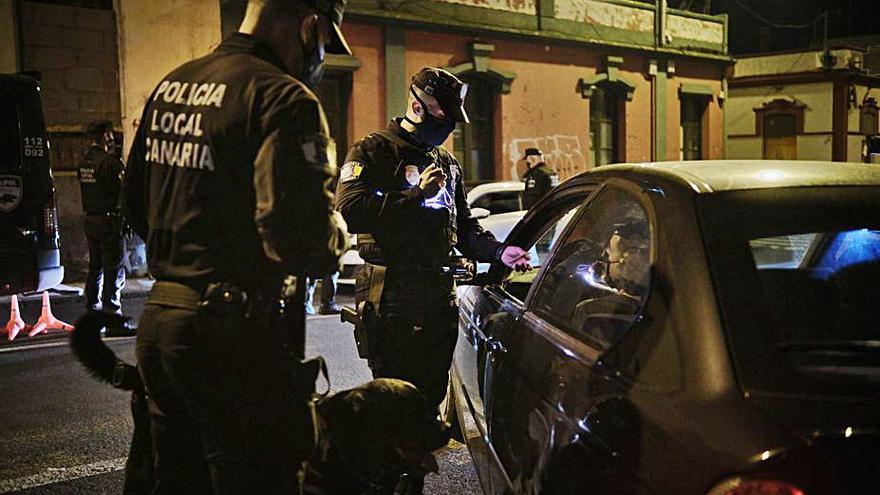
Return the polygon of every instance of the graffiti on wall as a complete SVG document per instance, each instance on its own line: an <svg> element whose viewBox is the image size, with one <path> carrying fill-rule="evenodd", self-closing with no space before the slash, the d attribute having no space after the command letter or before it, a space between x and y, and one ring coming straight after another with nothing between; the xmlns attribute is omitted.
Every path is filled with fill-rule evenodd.
<svg viewBox="0 0 880 495"><path fill-rule="evenodd" d="M510 141L508 145L509 156L512 163L510 172L512 177L521 177L525 169L523 161L525 150L532 147L539 148L544 154L546 163L555 170L561 181L588 169L588 164L585 152L582 148L579 137L575 135L553 135L541 137L517 138Z"/></svg>

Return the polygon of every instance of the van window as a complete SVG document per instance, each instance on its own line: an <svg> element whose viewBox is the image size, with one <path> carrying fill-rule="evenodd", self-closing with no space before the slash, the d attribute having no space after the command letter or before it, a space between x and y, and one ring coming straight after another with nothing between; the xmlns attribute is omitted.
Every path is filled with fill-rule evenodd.
<svg viewBox="0 0 880 495"><path fill-rule="evenodd" d="M0 101L0 169L15 169L19 167L21 142L19 130L18 109L15 103L8 101Z"/></svg>

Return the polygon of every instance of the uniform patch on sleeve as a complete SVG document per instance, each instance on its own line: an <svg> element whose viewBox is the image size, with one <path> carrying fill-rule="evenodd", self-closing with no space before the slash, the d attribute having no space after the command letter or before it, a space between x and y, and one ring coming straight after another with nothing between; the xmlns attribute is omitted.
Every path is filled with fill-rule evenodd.
<svg viewBox="0 0 880 495"><path fill-rule="evenodd" d="M300 144L304 159L307 164L313 167L322 169L328 166L335 168L336 160L336 146L334 140L322 134L314 134L301 137Z"/></svg>
<svg viewBox="0 0 880 495"><path fill-rule="evenodd" d="M342 167L340 171L340 182L344 183L354 181L358 179L363 169L363 164L359 162L355 161L347 161Z"/></svg>

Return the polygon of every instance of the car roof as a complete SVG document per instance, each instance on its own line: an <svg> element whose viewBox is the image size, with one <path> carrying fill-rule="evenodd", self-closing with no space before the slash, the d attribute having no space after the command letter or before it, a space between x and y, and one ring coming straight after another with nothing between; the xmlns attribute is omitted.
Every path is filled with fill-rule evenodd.
<svg viewBox="0 0 880 495"><path fill-rule="evenodd" d="M480 184L470 189L467 194L468 202L472 202L473 198L492 192L511 191L520 191L524 190L524 183L519 181L498 181L494 182L489 182Z"/></svg>
<svg viewBox="0 0 880 495"><path fill-rule="evenodd" d="M633 173L640 175L659 177L675 181L692 189L698 193L707 193L723 191L787 187L834 186L880 186L880 166L870 164L838 162L807 161L755 160L709 160L701 161L661 162L633 164L608 165L595 168L581 176L588 177L595 173L618 175L629 175Z"/></svg>

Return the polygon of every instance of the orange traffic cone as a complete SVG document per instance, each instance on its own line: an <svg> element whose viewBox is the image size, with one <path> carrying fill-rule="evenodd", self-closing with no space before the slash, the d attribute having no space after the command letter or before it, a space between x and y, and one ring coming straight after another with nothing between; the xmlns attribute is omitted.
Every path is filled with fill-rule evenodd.
<svg viewBox="0 0 880 495"><path fill-rule="evenodd" d="M74 327L55 318L51 311L48 292L44 291L43 293L42 300L41 315L31 331L29 332L29 336L32 337L41 333L45 333L49 330L62 330L71 331Z"/></svg>
<svg viewBox="0 0 880 495"><path fill-rule="evenodd" d="M7 334L8 341L13 341L20 331L26 328L26 326L20 315L19 304L16 294L11 297L11 312L10 319L4 329Z"/></svg>

